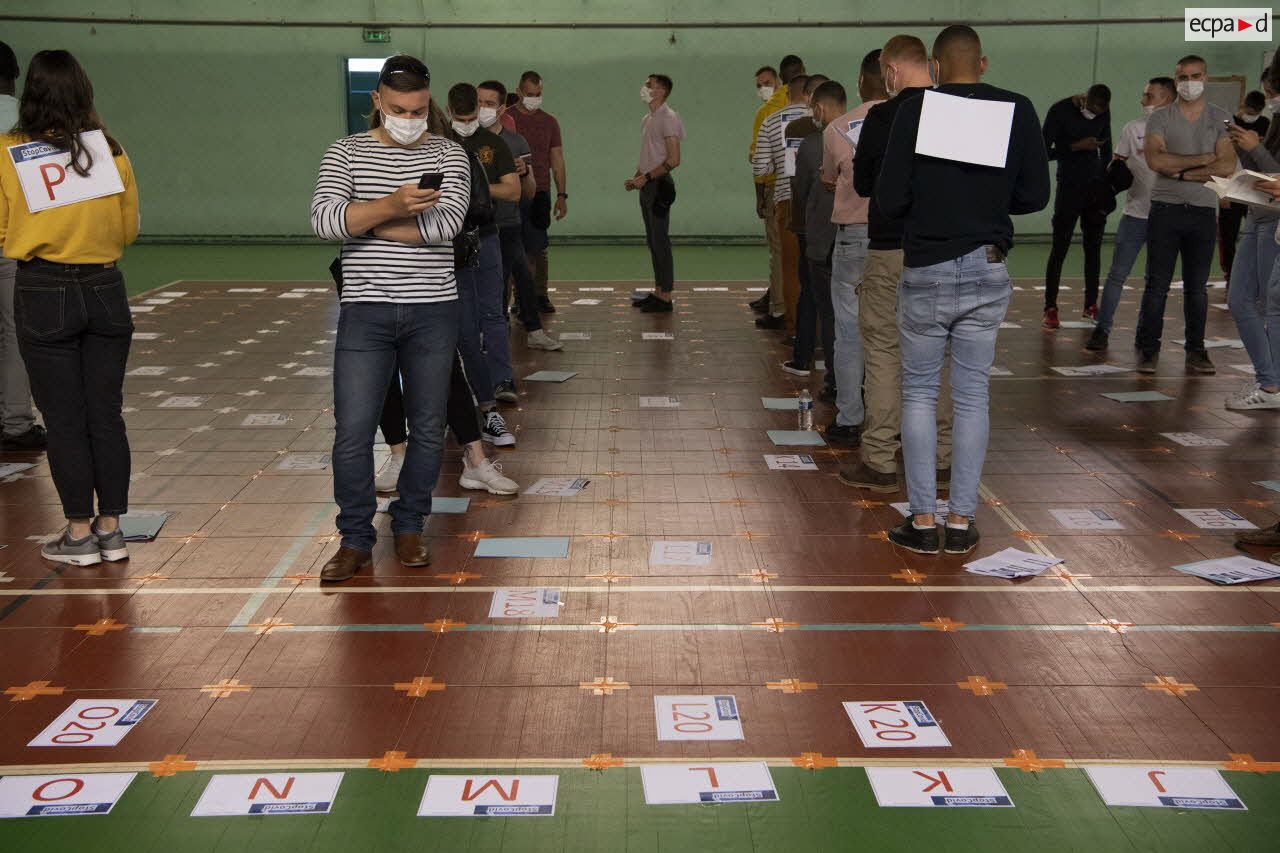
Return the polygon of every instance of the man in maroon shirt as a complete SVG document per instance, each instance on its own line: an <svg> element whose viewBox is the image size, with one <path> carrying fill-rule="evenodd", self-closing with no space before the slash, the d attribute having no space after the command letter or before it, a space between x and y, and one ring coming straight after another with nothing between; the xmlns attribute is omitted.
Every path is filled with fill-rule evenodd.
<svg viewBox="0 0 1280 853"><path fill-rule="evenodd" d="M536 71L525 71L517 89L520 99L515 110L509 113L514 119L516 132L525 137L531 149L533 173L537 190L523 219L525 252L534 271L540 307L544 313L553 313L555 309L547 295L548 269L547 251L548 235L553 207L551 200L551 180L553 175L557 191L554 206L555 220L562 220L567 214L567 181L560 129L556 119L541 109L543 85L541 76Z"/></svg>

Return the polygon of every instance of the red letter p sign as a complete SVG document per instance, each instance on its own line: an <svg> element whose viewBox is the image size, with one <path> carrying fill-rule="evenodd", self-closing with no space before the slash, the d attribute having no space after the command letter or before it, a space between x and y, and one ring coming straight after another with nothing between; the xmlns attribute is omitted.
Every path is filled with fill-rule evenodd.
<svg viewBox="0 0 1280 853"><path fill-rule="evenodd" d="M65 170L62 166L52 163L48 163L40 166L40 171L43 182L50 201L55 200L54 192L54 188L63 182L66 176Z"/></svg>

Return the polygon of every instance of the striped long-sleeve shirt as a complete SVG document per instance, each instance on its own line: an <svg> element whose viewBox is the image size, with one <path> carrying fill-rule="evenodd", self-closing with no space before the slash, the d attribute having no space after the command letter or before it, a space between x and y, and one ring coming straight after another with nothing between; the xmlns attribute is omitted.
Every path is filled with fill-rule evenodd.
<svg viewBox="0 0 1280 853"><path fill-rule="evenodd" d="M808 114L806 106L793 104L768 116L760 126L752 159L753 169L755 177L772 176L776 179L773 188L773 199L775 203L791 200L790 182L785 173L785 143L784 132L787 124Z"/></svg>
<svg viewBox="0 0 1280 853"><path fill-rule="evenodd" d="M336 140L323 157L311 207L311 221L314 232L323 239L343 241L341 256L343 279L341 302L429 303L457 299L452 239L461 231L470 202L470 164L462 147L448 140L432 135L410 149L385 145L366 132ZM365 235L353 235L347 230L346 209L353 202L376 200L392 193L405 183L416 183L426 171L445 174L438 203L415 218L423 245L410 245Z"/></svg>

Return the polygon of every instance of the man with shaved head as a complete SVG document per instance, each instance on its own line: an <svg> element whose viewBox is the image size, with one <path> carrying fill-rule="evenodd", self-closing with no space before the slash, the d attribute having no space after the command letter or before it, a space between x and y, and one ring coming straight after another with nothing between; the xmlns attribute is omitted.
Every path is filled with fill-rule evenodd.
<svg viewBox="0 0 1280 853"><path fill-rule="evenodd" d="M920 554L972 552L980 539L973 519L989 430L989 373L994 359L997 331L1007 311L1012 289L1005 258L1014 241L1011 215L1042 211L1050 197L1048 160L1035 108L1025 96L981 83L988 64L976 31L965 25L952 25L943 30L934 43L930 63L939 88L903 102L893 124L875 191L877 204L887 216L904 218L904 268L899 297L898 316L903 377L902 442L911 515L888 535L895 544ZM922 115L931 100L945 97L1012 104L1012 119L1003 168L914 153ZM936 413L942 365L950 345L950 380L954 405L954 433L949 512L945 520L945 544L941 546L934 513L936 504ZM953 133L967 133L962 123Z"/></svg>

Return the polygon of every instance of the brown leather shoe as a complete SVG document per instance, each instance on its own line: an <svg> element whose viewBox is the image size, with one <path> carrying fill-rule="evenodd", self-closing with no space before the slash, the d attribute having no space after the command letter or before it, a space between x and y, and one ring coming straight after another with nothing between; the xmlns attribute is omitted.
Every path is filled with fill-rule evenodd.
<svg viewBox="0 0 1280 853"><path fill-rule="evenodd" d="M395 546L396 554L403 566L412 568L429 565L431 558L429 549L423 540L421 534L408 533L395 535Z"/></svg>
<svg viewBox="0 0 1280 853"><path fill-rule="evenodd" d="M345 547L340 548L330 560L326 562L321 572L321 582L339 582L348 580L359 572L372 566L372 553Z"/></svg>

